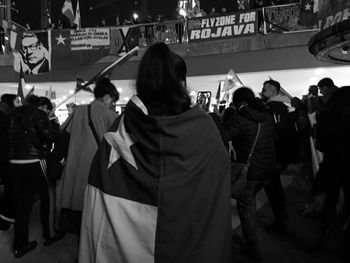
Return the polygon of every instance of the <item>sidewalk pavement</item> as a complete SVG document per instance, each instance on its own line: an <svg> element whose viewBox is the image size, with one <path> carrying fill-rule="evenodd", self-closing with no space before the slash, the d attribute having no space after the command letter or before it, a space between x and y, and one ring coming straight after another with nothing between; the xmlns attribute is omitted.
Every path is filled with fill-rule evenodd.
<svg viewBox="0 0 350 263"><path fill-rule="evenodd" d="M263 262L272 263L339 263L346 262L342 260L342 235L339 224L335 226L330 237L330 241L325 249L314 249L313 245L318 238L319 218L304 216L301 212L306 202L311 200L310 192L304 179L294 173L282 175L282 182L285 188L287 204L287 208L289 219L287 223L287 234L282 236L268 232L263 228L263 224L272 220L272 213L264 191L260 192L257 197L257 201L258 211L257 215L258 223L258 235L261 251L264 259ZM13 239L13 227L8 231L0 233L0 263L75 263L77 258L77 252L78 248L76 236L71 234L66 234L64 238L48 247L42 245L40 220L39 213L39 203L34 203L32 216L30 224L30 240L36 240L40 243L35 250L29 253L24 257L19 259L15 259L11 251L11 247ZM242 237L239 220L235 207L235 203L233 200L233 258L232 262L237 263L241 262L246 263L255 262L241 254L242 241Z"/></svg>

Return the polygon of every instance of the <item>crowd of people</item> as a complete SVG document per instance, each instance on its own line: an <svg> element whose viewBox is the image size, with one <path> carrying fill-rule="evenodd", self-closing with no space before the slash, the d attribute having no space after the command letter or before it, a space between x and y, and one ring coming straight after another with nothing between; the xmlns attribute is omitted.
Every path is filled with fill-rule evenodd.
<svg viewBox="0 0 350 263"><path fill-rule="evenodd" d="M234 90L230 106L221 112L208 113L198 104L192 104L186 85L187 68L184 60L163 43L155 43L147 49L139 65L135 93L119 117L112 108L119 97L118 89L106 78L99 79L94 90L95 100L89 105L79 105L60 127L50 122L51 102L46 98L32 95L22 102L16 94L4 94L1 98L1 178L5 189L0 208L0 230L8 230L14 223L14 257L21 257L37 247L37 242L29 240L29 221L35 193L39 193L43 242L49 246L68 232L77 233L79 242L79 262L139 262L143 261L176 262L231 262L232 238L231 211L231 167L234 162L250 163L242 195L235 196L245 244L241 252L257 261L262 260L257 234L256 194L262 189L266 191L274 217L265 229L283 235L288 229L288 216L285 197L281 182L281 173L291 163L303 163L305 176L311 181L315 202L323 197L319 245L325 242L335 216L340 189L343 188L345 199L344 214L349 215L349 156L347 152L350 145L350 87L336 87L330 78L324 78L309 88L309 93L301 99L283 95L280 82L270 79L265 81L258 98L248 86ZM317 150L323 153L323 160L314 176L311 168L312 158L310 148L311 141L315 141ZM344 227L345 236L344 253L349 259L350 243L350 225ZM51 169L63 163L63 170ZM50 214L56 219L52 222L48 219Z"/></svg>

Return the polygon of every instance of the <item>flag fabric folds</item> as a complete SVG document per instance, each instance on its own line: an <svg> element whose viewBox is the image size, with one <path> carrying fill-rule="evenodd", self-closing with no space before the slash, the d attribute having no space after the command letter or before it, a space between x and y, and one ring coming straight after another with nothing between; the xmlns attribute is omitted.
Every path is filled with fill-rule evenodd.
<svg viewBox="0 0 350 263"><path fill-rule="evenodd" d="M302 2L301 0L300 14L298 23L303 26L307 27L308 28L313 28L313 26L317 26L318 18L318 14L314 12L314 1L308 0L303 0Z"/></svg>
<svg viewBox="0 0 350 263"><path fill-rule="evenodd" d="M81 27L81 18L80 11L79 0L77 2L76 11L74 19L74 23L77 27L75 28L80 29Z"/></svg>
<svg viewBox="0 0 350 263"><path fill-rule="evenodd" d="M71 26L75 25L74 24L74 15L73 8L71 0L65 0L64 4L62 8L62 13L69 21Z"/></svg>
<svg viewBox="0 0 350 263"><path fill-rule="evenodd" d="M230 69L225 79L224 84L222 91L227 91L231 89L236 89L244 86L243 84L237 75L233 70L234 69Z"/></svg>
<svg viewBox="0 0 350 263"><path fill-rule="evenodd" d="M105 135L91 165L88 185L85 194L80 243L79 263L98 262L110 263L115 262L132 263L177 262L226 263L230 262L231 240L230 175L230 164L229 157L215 125L208 114L202 111L198 105L177 116L153 117L148 115L146 108L137 96L133 96L128 103L124 112Z"/></svg>

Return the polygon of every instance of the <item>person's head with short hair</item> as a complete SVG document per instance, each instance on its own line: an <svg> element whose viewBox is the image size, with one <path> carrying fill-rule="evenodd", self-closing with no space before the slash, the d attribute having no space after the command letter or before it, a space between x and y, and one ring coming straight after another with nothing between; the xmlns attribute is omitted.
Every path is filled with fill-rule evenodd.
<svg viewBox="0 0 350 263"><path fill-rule="evenodd" d="M177 115L189 109L191 104L191 100L187 91L186 82L187 67L183 59L178 55L172 52L165 43L160 42L152 45L147 49L139 65L136 86L137 94L148 110L149 114L157 116L164 115Z"/></svg>
<svg viewBox="0 0 350 263"><path fill-rule="evenodd" d="M1 102L2 102L9 106L10 108L14 108L18 107L22 105L21 99L18 95L14 94L3 94L1 97Z"/></svg>
<svg viewBox="0 0 350 263"><path fill-rule="evenodd" d="M308 91L309 94L316 97L318 96L318 86L316 85L310 85Z"/></svg>
<svg viewBox="0 0 350 263"><path fill-rule="evenodd" d="M42 96L43 97L39 97L38 108L42 110L48 114L49 115L50 115L53 109L53 106L50 100L46 97Z"/></svg>
<svg viewBox="0 0 350 263"><path fill-rule="evenodd" d="M109 108L119 100L119 93L116 88L107 77L101 77L96 83L96 85L94 89L94 95L96 99L102 102L108 108Z"/></svg>
<svg viewBox="0 0 350 263"><path fill-rule="evenodd" d="M67 112L68 110L68 115L69 115L73 114L74 110L75 109L77 105L76 104L72 102L73 103L70 103L66 104Z"/></svg>
<svg viewBox="0 0 350 263"><path fill-rule="evenodd" d="M281 86L279 82L272 79L271 79L264 82L262 90L260 94L262 100L265 101L269 100L270 98L275 96L279 94L281 87Z"/></svg>
<svg viewBox="0 0 350 263"><path fill-rule="evenodd" d="M328 89L335 86L333 80L330 78L326 77L326 78L321 79L318 83L317 85L319 89L321 94L324 95L325 95L327 89Z"/></svg>

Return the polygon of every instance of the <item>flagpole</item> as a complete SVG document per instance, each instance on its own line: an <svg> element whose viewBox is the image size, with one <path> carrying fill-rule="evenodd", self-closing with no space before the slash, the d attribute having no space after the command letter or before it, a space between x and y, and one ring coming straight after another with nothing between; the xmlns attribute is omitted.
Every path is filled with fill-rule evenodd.
<svg viewBox="0 0 350 263"><path fill-rule="evenodd" d="M57 105L56 108L58 108L74 96L79 92L85 88L89 86L95 82L100 78L104 76L114 67L123 63L124 63L130 58L135 55L136 55L139 50L139 47L137 46L131 50L123 56L114 62L98 73L92 78L90 80L83 84L79 90L75 90L75 92L69 96L64 100Z"/></svg>

